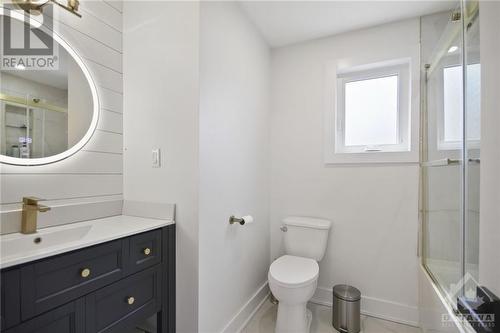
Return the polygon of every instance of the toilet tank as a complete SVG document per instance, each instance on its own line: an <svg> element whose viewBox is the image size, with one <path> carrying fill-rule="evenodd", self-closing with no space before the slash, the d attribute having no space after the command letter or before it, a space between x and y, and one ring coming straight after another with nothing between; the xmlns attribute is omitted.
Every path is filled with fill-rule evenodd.
<svg viewBox="0 0 500 333"><path fill-rule="evenodd" d="M283 223L286 228L284 233L284 241L286 254L313 259L318 262L322 260L326 251L328 240L329 231L331 227L331 222L327 220L309 217L288 217L283 220Z"/></svg>

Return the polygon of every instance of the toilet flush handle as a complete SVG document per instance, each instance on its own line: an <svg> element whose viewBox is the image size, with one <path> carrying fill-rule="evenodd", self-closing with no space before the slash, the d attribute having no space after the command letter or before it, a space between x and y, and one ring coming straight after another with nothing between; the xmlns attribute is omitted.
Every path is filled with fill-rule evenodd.
<svg viewBox="0 0 500 333"><path fill-rule="evenodd" d="M284 225L280 227L280 230L283 232L287 232L288 231L287 226Z"/></svg>

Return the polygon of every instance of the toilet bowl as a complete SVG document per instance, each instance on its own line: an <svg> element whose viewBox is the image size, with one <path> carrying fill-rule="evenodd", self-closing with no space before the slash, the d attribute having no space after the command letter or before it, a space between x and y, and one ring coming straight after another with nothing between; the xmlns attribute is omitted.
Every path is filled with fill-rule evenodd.
<svg viewBox="0 0 500 333"><path fill-rule="evenodd" d="M311 311L306 308L307 303L312 297L316 289L319 273L319 267L318 262L322 260L326 250L329 231L332 223L326 220L307 217L288 217L283 220L284 224L281 229L284 233L285 254L277 259L271 264L268 275L269 287L275 298L279 301L275 333L309 333L312 317Z"/></svg>
<svg viewBox="0 0 500 333"><path fill-rule="evenodd" d="M312 259L288 255L284 255L273 262L270 267L268 277L270 288L273 294L279 302L275 333L305 333L309 332L312 317L311 312L306 308L307 303L313 296L317 286L317 282L319 274L319 267L316 261Z"/></svg>

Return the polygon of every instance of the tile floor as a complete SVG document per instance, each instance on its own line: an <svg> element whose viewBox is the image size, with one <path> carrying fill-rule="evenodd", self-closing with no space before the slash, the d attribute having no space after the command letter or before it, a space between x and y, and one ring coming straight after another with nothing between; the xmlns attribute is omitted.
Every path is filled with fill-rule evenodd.
<svg viewBox="0 0 500 333"><path fill-rule="evenodd" d="M275 322L276 320L277 306L266 300L254 316L247 326L241 333L274 333ZM421 333L422 331L418 328L366 316L362 316L361 329L361 333ZM331 325L331 308L326 306L309 303L308 308L313 312L313 319L310 333L338 333ZM136 329L132 333L144 333L144 330Z"/></svg>
<svg viewBox="0 0 500 333"><path fill-rule="evenodd" d="M277 306L266 300L262 306L249 323L242 333L274 333L275 321L276 320ZM422 331L418 328L366 316L362 316L361 329L361 333L421 333ZM334 333L338 332L331 326L331 309L330 307L309 303L308 308L313 312L313 319L310 333Z"/></svg>

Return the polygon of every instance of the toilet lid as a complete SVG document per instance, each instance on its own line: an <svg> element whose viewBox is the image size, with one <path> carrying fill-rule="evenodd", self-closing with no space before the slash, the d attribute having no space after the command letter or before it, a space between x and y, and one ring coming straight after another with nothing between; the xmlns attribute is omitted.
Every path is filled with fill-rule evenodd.
<svg viewBox="0 0 500 333"><path fill-rule="evenodd" d="M318 278L319 268L318 263L313 259L294 256L284 255L273 262L270 267L269 275L277 282L281 284L288 285L291 287L295 286L297 287L311 282Z"/></svg>

